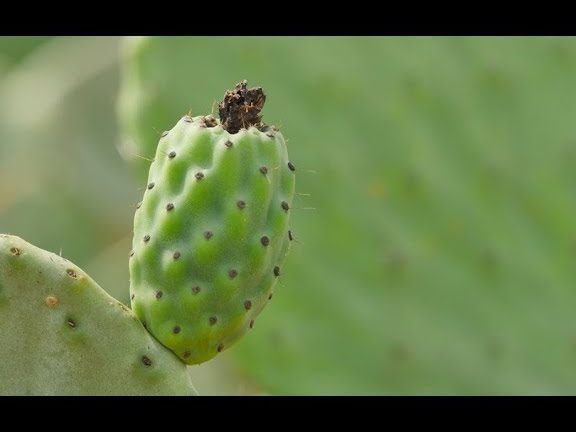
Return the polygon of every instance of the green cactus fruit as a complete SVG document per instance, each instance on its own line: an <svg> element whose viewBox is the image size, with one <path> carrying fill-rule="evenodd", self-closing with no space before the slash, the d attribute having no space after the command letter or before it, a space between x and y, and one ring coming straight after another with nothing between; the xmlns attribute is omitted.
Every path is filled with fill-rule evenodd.
<svg viewBox="0 0 576 432"><path fill-rule="evenodd" d="M280 131L262 124L260 114L265 98L262 88L247 89L244 81L227 93L219 107L220 121L211 116L184 117L169 131L163 133L158 145L155 158L150 167L148 184L134 220L134 237L130 263L132 307L135 313L157 339L188 364L203 363L229 347L253 326L256 317L270 299L290 243L288 223L295 185L294 166L289 162L285 141Z"/></svg>
<svg viewBox="0 0 576 432"><path fill-rule="evenodd" d="M184 364L155 340L127 307L111 297L80 269L64 258L36 247L18 237L0 234L0 358L0 395L166 395L170 394L191 395L195 394Z"/></svg>

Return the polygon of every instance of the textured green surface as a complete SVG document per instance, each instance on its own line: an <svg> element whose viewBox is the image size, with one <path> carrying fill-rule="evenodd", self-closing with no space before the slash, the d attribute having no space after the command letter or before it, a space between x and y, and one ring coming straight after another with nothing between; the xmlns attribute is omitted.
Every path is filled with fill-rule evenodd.
<svg viewBox="0 0 576 432"><path fill-rule="evenodd" d="M74 264L57 255L38 248L17 237L0 234L0 373L0 395L191 395L195 393L183 364L151 336L128 308L108 295L88 276Z"/></svg>
<svg viewBox="0 0 576 432"><path fill-rule="evenodd" d="M153 38L140 41L139 51L123 68L123 91L132 90L131 100L158 100L158 105L135 104L131 123L141 134L152 133L149 117L160 132L187 109L207 111L206 102L242 77L263 86L269 95L263 117L281 124L299 171L297 191L313 195L295 199L293 228L295 240L272 308L265 309L249 338L230 351L242 365L267 391L286 394L445 393L576 393L576 327L576 270L574 253L576 208L576 38L345 38Z"/></svg>
<svg viewBox="0 0 576 432"><path fill-rule="evenodd" d="M262 132L253 127L231 134L218 125L207 128L203 117L185 116L169 131L162 134L154 160L151 164L147 187L141 204L135 215L133 250L130 261L132 308L152 334L189 364L203 363L230 346L252 327L257 316L271 297L289 246L288 224L295 183L295 172L289 168L287 151L283 136L279 131Z"/></svg>

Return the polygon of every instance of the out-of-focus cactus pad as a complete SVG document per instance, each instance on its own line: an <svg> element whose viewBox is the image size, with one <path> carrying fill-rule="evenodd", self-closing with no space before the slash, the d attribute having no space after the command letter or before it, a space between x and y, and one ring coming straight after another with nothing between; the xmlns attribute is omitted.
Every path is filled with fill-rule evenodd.
<svg viewBox="0 0 576 432"><path fill-rule="evenodd" d="M231 351L245 372L268 391L284 394L429 394L576 393L576 194L576 38L364 38L356 37L266 38L150 38L131 45L131 58L123 64L126 90L132 101L161 101L157 104L135 104L131 124L141 133L169 128L172 119L196 107L241 73L275 95L267 102L265 118L282 122L292 158L298 161L298 191L312 196L296 196L292 228L295 239L287 264L290 269L280 281L291 289L277 290L273 308L265 309L249 337Z"/></svg>

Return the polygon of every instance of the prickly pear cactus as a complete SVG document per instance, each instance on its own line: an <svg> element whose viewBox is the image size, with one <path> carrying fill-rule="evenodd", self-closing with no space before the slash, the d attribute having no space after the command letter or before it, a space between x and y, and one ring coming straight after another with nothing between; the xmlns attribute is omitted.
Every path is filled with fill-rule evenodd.
<svg viewBox="0 0 576 432"><path fill-rule="evenodd" d="M110 296L77 266L59 256L36 247L15 236L0 234L0 365L0 395L158 395L169 394L190 395L195 394L184 364L152 337L128 308Z"/></svg>
<svg viewBox="0 0 576 432"><path fill-rule="evenodd" d="M132 305L136 314L154 336L189 365L205 362L230 346L252 327L257 316L272 297L274 286L280 274L291 238L288 224L295 187L295 166L289 161L284 138L279 131L262 123L260 113L266 97L261 88L248 89L244 81L227 93L219 107L220 121L211 116L185 116L170 130L162 133L150 170L147 187L134 219L134 237L130 263Z"/></svg>

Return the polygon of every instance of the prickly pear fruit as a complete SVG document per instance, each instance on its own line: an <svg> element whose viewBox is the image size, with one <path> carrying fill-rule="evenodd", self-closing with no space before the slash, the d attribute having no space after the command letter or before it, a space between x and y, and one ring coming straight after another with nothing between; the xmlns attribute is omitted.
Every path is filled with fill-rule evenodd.
<svg viewBox="0 0 576 432"><path fill-rule="evenodd" d="M195 394L184 364L152 337L128 308L110 296L79 268L64 258L36 247L18 237L0 234L0 369L0 395L168 395L172 394L189 395Z"/></svg>
<svg viewBox="0 0 576 432"><path fill-rule="evenodd" d="M266 98L261 88L248 89L245 80L227 93L219 107L220 121L211 116L185 116L169 131L162 134L150 169L147 187L134 219L134 238L130 261L132 307L135 313L154 336L188 364L203 363L231 345L253 326L256 317L271 297L290 243L288 224L295 184L295 166L289 161L285 141L280 132L263 124L259 115Z"/></svg>

